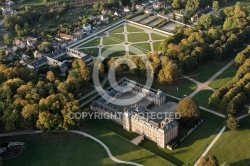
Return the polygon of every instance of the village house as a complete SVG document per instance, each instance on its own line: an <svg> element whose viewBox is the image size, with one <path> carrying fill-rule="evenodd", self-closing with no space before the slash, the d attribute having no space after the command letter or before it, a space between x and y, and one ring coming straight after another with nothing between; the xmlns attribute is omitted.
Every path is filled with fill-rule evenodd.
<svg viewBox="0 0 250 166"><path fill-rule="evenodd" d="M18 48L22 49L26 48L27 44L23 41L19 39L15 39L13 42Z"/></svg>
<svg viewBox="0 0 250 166"><path fill-rule="evenodd" d="M73 40L75 38L71 35L69 35L62 33L60 33L59 36L61 39L68 40Z"/></svg>
<svg viewBox="0 0 250 166"><path fill-rule="evenodd" d="M14 5L14 2L9 0L5 0L5 6L9 6Z"/></svg>
<svg viewBox="0 0 250 166"><path fill-rule="evenodd" d="M154 13L152 9L148 8L144 10L145 13L151 15Z"/></svg>
<svg viewBox="0 0 250 166"><path fill-rule="evenodd" d="M35 48L37 46L38 42L37 43L37 38L29 37L27 39L27 44L30 48L31 47Z"/></svg>
<svg viewBox="0 0 250 166"><path fill-rule="evenodd" d="M109 20L109 16L107 15L102 15L101 19L100 20L104 22L104 21L108 21Z"/></svg>
<svg viewBox="0 0 250 166"><path fill-rule="evenodd" d="M193 22L197 22L200 17L205 14L209 14L212 13L212 8L208 6L209 7L207 7L204 9L198 12L192 17L191 18L192 23Z"/></svg>
<svg viewBox="0 0 250 166"><path fill-rule="evenodd" d="M1 8L3 16L4 15L8 15L13 14L17 11L13 10L12 9L12 8L8 6L2 6Z"/></svg>
<svg viewBox="0 0 250 166"><path fill-rule="evenodd" d="M140 4L138 4L135 6L136 10L143 10L145 8Z"/></svg>
<svg viewBox="0 0 250 166"><path fill-rule="evenodd" d="M130 8L128 6L124 8L124 12L126 13L130 12Z"/></svg>
<svg viewBox="0 0 250 166"><path fill-rule="evenodd" d="M114 13L114 16L120 16L120 15L116 10Z"/></svg>
<svg viewBox="0 0 250 166"><path fill-rule="evenodd" d="M82 25L84 26L82 27L84 32L88 32L91 31L91 24L85 23L87 24Z"/></svg>
<svg viewBox="0 0 250 166"><path fill-rule="evenodd" d="M37 49L33 54L35 59L39 59L42 58L42 53L40 53Z"/></svg>

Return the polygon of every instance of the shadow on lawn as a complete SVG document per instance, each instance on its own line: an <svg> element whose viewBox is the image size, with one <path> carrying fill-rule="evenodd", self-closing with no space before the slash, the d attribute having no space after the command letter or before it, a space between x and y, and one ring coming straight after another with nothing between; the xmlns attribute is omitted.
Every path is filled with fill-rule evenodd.
<svg viewBox="0 0 250 166"><path fill-rule="evenodd" d="M250 164L250 159L243 159L245 160L241 160L231 163L230 162L230 166L249 166Z"/></svg>

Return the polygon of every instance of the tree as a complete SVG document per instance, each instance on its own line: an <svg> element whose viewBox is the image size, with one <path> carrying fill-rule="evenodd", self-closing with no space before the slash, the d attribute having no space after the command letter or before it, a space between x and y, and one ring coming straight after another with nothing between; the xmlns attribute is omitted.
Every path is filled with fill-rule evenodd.
<svg viewBox="0 0 250 166"><path fill-rule="evenodd" d="M26 104L28 105L24 106L24 108L23 108L21 113L23 118L26 120L26 124L28 124L28 126L34 127L34 125L35 125L38 118L39 109L39 105L37 104Z"/></svg>
<svg viewBox="0 0 250 166"><path fill-rule="evenodd" d="M177 112L181 114L181 124L188 128L193 126L198 119L200 118L199 107L197 103L191 98L187 97L186 97L182 99L177 106L176 111Z"/></svg>
<svg viewBox="0 0 250 166"><path fill-rule="evenodd" d="M160 82L170 84L174 83L178 78L179 80L180 72L178 68L177 64L173 63L174 62L170 61L165 65L163 65L161 71L160 69L160 74L158 76ZM163 75L163 79L162 77Z"/></svg>
<svg viewBox="0 0 250 166"><path fill-rule="evenodd" d="M10 39L8 34L5 34L3 38L6 45L7 43L9 45L10 43Z"/></svg>
<svg viewBox="0 0 250 166"><path fill-rule="evenodd" d="M203 28L207 29L213 25L214 21L214 16L211 14L205 14L207 15L202 15L198 20L197 25L199 28Z"/></svg>
<svg viewBox="0 0 250 166"><path fill-rule="evenodd" d="M230 115L229 114L227 121L226 119L226 124L227 128L230 128L228 129L235 131L233 130L238 130L239 125L238 122L238 121L234 116Z"/></svg>
<svg viewBox="0 0 250 166"><path fill-rule="evenodd" d="M190 18L194 13L198 11L200 5L200 1L198 0L187 0L187 5L186 3L185 9L187 13L187 17Z"/></svg>
<svg viewBox="0 0 250 166"><path fill-rule="evenodd" d="M44 52L48 53L51 49L51 43L47 42L45 42L41 43L39 46L38 44L38 49L40 52Z"/></svg>
<svg viewBox="0 0 250 166"><path fill-rule="evenodd" d="M213 156L204 157L206 156L202 157L201 157L199 161L198 166L219 166L217 159Z"/></svg>
<svg viewBox="0 0 250 166"><path fill-rule="evenodd" d="M218 1L214 1L212 5L213 11L215 12L219 11L219 2Z"/></svg>
<svg viewBox="0 0 250 166"><path fill-rule="evenodd" d="M46 76L46 80L49 82L51 82L51 83L55 81L55 76L53 72L52 71L48 71Z"/></svg>
<svg viewBox="0 0 250 166"><path fill-rule="evenodd" d="M181 7L181 1L179 0L173 0L172 5L173 8L176 9L180 9Z"/></svg>
<svg viewBox="0 0 250 166"><path fill-rule="evenodd" d="M0 62L5 62L7 59L7 57L4 50L0 49Z"/></svg>

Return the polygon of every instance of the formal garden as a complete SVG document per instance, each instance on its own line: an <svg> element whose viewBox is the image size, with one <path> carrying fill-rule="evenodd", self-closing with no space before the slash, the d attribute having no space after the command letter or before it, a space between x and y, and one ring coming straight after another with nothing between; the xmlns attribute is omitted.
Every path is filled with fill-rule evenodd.
<svg viewBox="0 0 250 166"><path fill-rule="evenodd" d="M94 57L96 57L100 54L107 50L112 51L112 50L116 53L110 53L112 54L108 56L110 57L120 57L126 55L133 55L144 54L151 51L158 50L158 47L159 43L167 37L167 35L156 32L152 30L146 29L139 26L128 23L124 23L122 26L120 25L109 30L109 31L102 34L98 35L92 39L79 44L75 46L74 45L74 49L77 49Z"/></svg>

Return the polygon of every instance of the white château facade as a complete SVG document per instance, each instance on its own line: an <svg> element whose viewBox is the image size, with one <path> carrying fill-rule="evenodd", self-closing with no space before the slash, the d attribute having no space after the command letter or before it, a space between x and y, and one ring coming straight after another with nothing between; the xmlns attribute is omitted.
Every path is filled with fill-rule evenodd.
<svg viewBox="0 0 250 166"><path fill-rule="evenodd" d="M129 81L124 81L120 86L119 91L111 90L105 97L105 95L97 100L93 101L90 107L90 111L96 111L104 113L109 113L109 118L119 124L123 126L124 129L135 132L139 134L143 134L147 138L157 143L158 146L165 148L167 143L177 136L178 136L178 125L177 121L169 118L157 119L150 119L150 116L147 116L148 109L143 106L134 105L129 108L125 107L123 111L121 108L117 108L111 103L120 96L129 88L131 89L130 92L131 93L138 95L150 101L156 105L160 105L166 102L166 97L164 93L159 90L156 94L154 92L144 88Z"/></svg>

